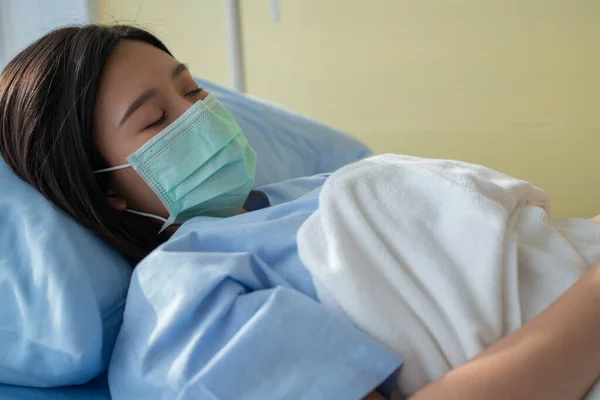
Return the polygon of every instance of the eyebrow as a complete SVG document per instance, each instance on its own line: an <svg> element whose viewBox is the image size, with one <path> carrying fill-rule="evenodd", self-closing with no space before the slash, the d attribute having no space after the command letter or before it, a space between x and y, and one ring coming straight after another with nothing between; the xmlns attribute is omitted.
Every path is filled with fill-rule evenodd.
<svg viewBox="0 0 600 400"><path fill-rule="evenodd" d="M120 128L128 118L144 104L151 99L156 96L157 92L156 89L149 89L145 91L135 100L130 105L119 123Z"/></svg>
<svg viewBox="0 0 600 400"><path fill-rule="evenodd" d="M174 69L172 73L172 78L173 80L179 77L184 71L188 71L189 70L187 65L182 63L179 63Z"/></svg>
<svg viewBox="0 0 600 400"><path fill-rule="evenodd" d="M157 95L157 91L154 87L146 90L138 97L132 102L124 114L118 125L120 128L130 116L148 101L153 98ZM183 72L188 70L188 66L180 62L173 70L171 76L173 80L177 79Z"/></svg>

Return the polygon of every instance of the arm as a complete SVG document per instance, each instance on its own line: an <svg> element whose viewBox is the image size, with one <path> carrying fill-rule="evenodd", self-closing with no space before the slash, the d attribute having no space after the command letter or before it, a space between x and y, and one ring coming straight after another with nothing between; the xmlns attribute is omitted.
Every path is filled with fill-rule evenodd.
<svg viewBox="0 0 600 400"><path fill-rule="evenodd" d="M598 378L600 373L600 263L594 268L534 320L498 342L472 360L455 369L417 393L412 400L448 399L459 399L538 399L551 400L581 399Z"/></svg>

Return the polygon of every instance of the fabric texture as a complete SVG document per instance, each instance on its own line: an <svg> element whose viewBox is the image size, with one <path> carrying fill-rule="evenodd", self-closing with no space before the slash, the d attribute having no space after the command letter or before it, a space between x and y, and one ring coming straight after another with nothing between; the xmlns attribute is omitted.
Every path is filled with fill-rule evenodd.
<svg viewBox="0 0 600 400"><path fill-rule="evenodd" d="M322 190L319 209L303 225L298 234L299 255L313 277L320 300L351 320L402 357L406 363L397 383L405 395L411 395L430 382L475 356L487 347L532 319L572 285L600 256L600 224L583 219L549 220L549 199L546 193L528 183L479 166L453 161L429 160L403 156L383 155L352 164L333 174Z"/></svg>
<svg viewBox="0 0 600 400"><path fill-rule="evenodd" d="M83 385L61 387L55 388L38 388L17 386L5 385L0 384L0 400L111 400L106 373Z"/></svg>
<svg viewBox="0 0 600 400"><path fill-rule="evenodd" d="M31 187L16 177L0 158L0 383L44 387L84 383L106 369L121 321L126 293L132 269L122 257L85 229L56 209Z"/></svg>
<svg viewBox="0 0 600 400"><path fill-rule="evenodd" d="M401 366L401 360L348 321L318 303L311 278L298 259L296 244L296 233L301 224L317 208L319 188L326 176L314 176L259 188L270 197L271 207L225 219L199 217L186 222L171 239L139 264L134 273L122 326L109 370L110 389L115 400L136 398L203 399L361 399Z"/></svg>

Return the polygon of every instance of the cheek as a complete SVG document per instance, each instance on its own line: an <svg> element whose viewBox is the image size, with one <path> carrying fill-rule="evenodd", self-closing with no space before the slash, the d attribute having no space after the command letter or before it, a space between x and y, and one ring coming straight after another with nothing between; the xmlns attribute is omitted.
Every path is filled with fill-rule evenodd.
<svg viewBox="0 0 600 400"><path fill-rule="evenodd" d="M104 159L109 166L117 166L127 164L126 158L144 144L138 144L132 141L125 142L121 141L111 141L104 139L106 140L98 140L97 145L99 150Z"/></svg>
<svg viewBox="0 0 600 400"><path fill-rule="evenodd" d="M131 132L123 131L119 134L114 134L114 131L100 127L95 137L97 149L107 164L111 167L127 164L127 157L136 151L149 139L140 135L135 135Z"/></svg>
<svg viewBox="0 0 600 400"><path fill-rule="evenodd" d="M167 218L169 213L154 192L133 169L129 168L120 172L116 178L119 190L127 202L128 208L138 211L154 214Z"/></svg>

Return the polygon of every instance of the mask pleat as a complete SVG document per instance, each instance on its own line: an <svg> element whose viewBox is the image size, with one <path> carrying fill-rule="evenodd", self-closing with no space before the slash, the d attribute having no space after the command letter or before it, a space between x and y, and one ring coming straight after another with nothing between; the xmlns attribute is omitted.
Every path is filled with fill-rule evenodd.
<svg viewBox="0 0 600 400"><path fill-rule="evenodd" d="M188 177L186 175L201 167L211 160L214 156L230 145L241 132L228 132L218 128L223 128L204 120L191 127L189 131L179 134L177 142L173 142L159 154L148 162L158 178L165 190L170 191ZM201 134L195 132L206 132Z"/></svg>

